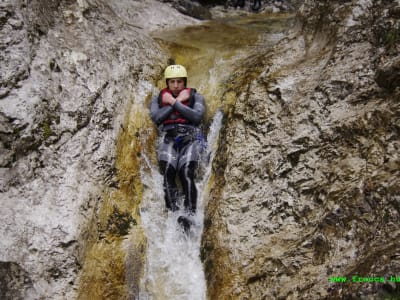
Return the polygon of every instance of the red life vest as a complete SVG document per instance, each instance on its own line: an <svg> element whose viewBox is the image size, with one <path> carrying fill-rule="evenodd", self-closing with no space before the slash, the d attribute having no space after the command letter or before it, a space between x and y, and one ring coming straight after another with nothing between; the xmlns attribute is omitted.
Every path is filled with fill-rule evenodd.
<svg viewBox="0 0 400 300"><path fill-rule="evenodd" d="M186 124L190 123L190 121L184 117L183 117L181 113L175 110L174 110L163 123L164 124ZM190 107L191 108L193 108L195 99L194 95L196 92L196 90L191 88L187 88L190 92L190 96L188 100L181 102L183 104ZM169 105L169 104L162 101L162 98L165 93L170 93L172 96L172 92L167 88L165 88L159 92L158 101L160 108Z"/></svg>

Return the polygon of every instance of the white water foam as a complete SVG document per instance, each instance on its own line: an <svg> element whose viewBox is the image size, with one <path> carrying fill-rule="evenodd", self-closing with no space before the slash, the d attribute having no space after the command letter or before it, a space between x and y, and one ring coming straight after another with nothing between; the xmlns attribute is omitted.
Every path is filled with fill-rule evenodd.
<svg viewBox="0 0 400 300"><path fill-rule="evenodd" d="M145 275L141 282L139 300L163 300L168 299L181 300L206 300L206 283L202 264L200 258L200 245L203 228L204 208L206 204L206 194L205 189L211 173L211 166L216 150L219 132L222 124L222 112L218 111L215 115L207 137L208 145L208 159L204 166L204 175L196 184L198 191L198 208L197 213L194 217L195 226L191 228L189 234L185 234L177 222L180 212L166 212L162 184L163 179L156 166L152 165L145 155L141 173L142 181L145 188L141 208L141 220L148 241L147 248Z"/></svg>

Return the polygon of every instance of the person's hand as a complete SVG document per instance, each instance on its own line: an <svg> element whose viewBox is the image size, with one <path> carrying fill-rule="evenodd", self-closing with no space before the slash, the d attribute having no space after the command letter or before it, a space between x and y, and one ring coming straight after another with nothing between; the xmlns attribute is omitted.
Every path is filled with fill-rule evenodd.
<svg viewBox="0 0 400 300"><path fill-rule="evenodd" d="M183 102L189 99L190 97L190 89L185 89L181 91L176 99L177 101L182 102Z"/></svg>
<svg viewBox="0 0 400 300"><path fill-rule="evenodd" d="M167 92L162 95L162 99L163 103L169 104L169 105L173 106L177 100L177 99L174 98L171 93Z"/></svg>

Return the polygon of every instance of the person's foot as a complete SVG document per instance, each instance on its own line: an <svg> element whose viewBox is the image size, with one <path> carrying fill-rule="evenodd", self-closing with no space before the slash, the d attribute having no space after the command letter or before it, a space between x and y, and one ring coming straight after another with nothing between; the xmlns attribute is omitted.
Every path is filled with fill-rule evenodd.
<svg viewBox="0 0 400 300"><path fill-rule="evenodd" d="M193 225L193 222L191 220L184 216L180 216L177 221L181 226L184 230L185 233L188 233L190 229L191 225Z"/></svg>
<svg viewBox="0 0 400 300"><path fill-rule="evenodd" d="M179 206L177 206L176 201L166 201L166 205L167 209L173 212L177 211L179 210Z"/></svg>
<svg viewBox="0 0 400 300"><path fill-rule="evenodd" d="M170 207L168 208L173 212L180 210L179 209L179 208L175 203L171 203Z"/></svg>

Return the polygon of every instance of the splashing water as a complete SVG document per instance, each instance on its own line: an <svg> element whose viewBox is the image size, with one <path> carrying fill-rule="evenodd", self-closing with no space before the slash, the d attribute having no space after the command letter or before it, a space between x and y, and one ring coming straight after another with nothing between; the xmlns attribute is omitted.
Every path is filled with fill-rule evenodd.
<svg viewBox="0 0 400 300"><path fill-rule="evenodd" d="M212 160L215 154L219 131L222 123L222 114L219 110L214 116L207 139L208 143L208 161L202 166L205 170L204 175L196 185L199 192L197 213L193 219L195 224L187 236L177 222L180 212L166 212L162 185L163 179L156 167L151 165L148 159L144 156L146 167L150 169L150 173L142 171L142 181L145 188L141 211L142 224L148 240L146 273L141 283L140 300L155 299L181 299L202 300L206 298L206 286L203 268L200 259L200 244L203 227L204 208L206 204L204 188L208 181L211 171Z"/></svg>
<svg viewBox="0 0 400 300"><path fill-rule="evenodd" d="M166 32L154 33L154 37L163 41L174 56L176 63L182 64L188 67L190 85L198 88L206 98L207 108L213 117L207 136L208 147L206 156L203 163L200 167L202 175L196 183L198 193L197 214L192 218L195 224L191 228L189 234L185 234L177 222L180 212L166 212L163 188L163 179L156 166L142 153L141 178L144 189L140 212L143 229L147 238L147 248L145 273L141 280L139 296L139 300L163 300L168 299L181 300L206 300L206 285L205 276L200 256L200 246L203 227L204 209L207 205L208 193L207 187L211 174L211 166L216 152L219 135L222 124L223 113L219 109L222 104L222 86L232 73L235 62L241 57L246 56L246 48L255 44L259 38L260 32L265 33L264 26L266 20L265 16L254 16L244 24L234 20L211 22L198 26L184 28ZM161 79L160 86L165 83Z"/></svg>
<svg viewBox="0 0 400 300"><path fill-rule="evenodd" d="M271 16L258 14L247 18L211 21L194 26L154 34L155 39L160 40L175 62L187 66L189 76L188 86L196 88L205 97L207 107L206 124L212 123L208 128L208 155L200 170L202 174L196 183L198 190L198 210L194 220L196 224L186 236L176 222L180 213L171 213L166 211L162 186L162 178L155 163L154 143L155 133L148 115L147 96L158 89L151 83L146 81L140 82L138 90L135 94L125 128L122 132L117 145L118 158L117 163L119 189L113 186L106 190L102 205L99 211L98 224L92 224L106 233L106 237L98 240L87 252L78 299L128 299L153 300L178 299L193 300L206 298L206 289L205 276L200 259L200 245L203 228L204 209L207 205L209 189L212 185L211 166L215 154L222 121L222 113L219 109L225 109L236 96L235 92L225 91L230 82L230 76L235 73L236 61L247 57L249 47L258 47L261 33L261 47L265 47L272 34L274 38L271 45L279 40L280 24L286 23L277 19L270 21ZM132 226L129 236L118 236L106 232L115 206L123 212L132 211L140 226ZM164 87L166 81L161 80L156 84L159 89ZM273 24L279 24L277 29L270 28ZM137 211L140 202L140 219Z"/></svg>

